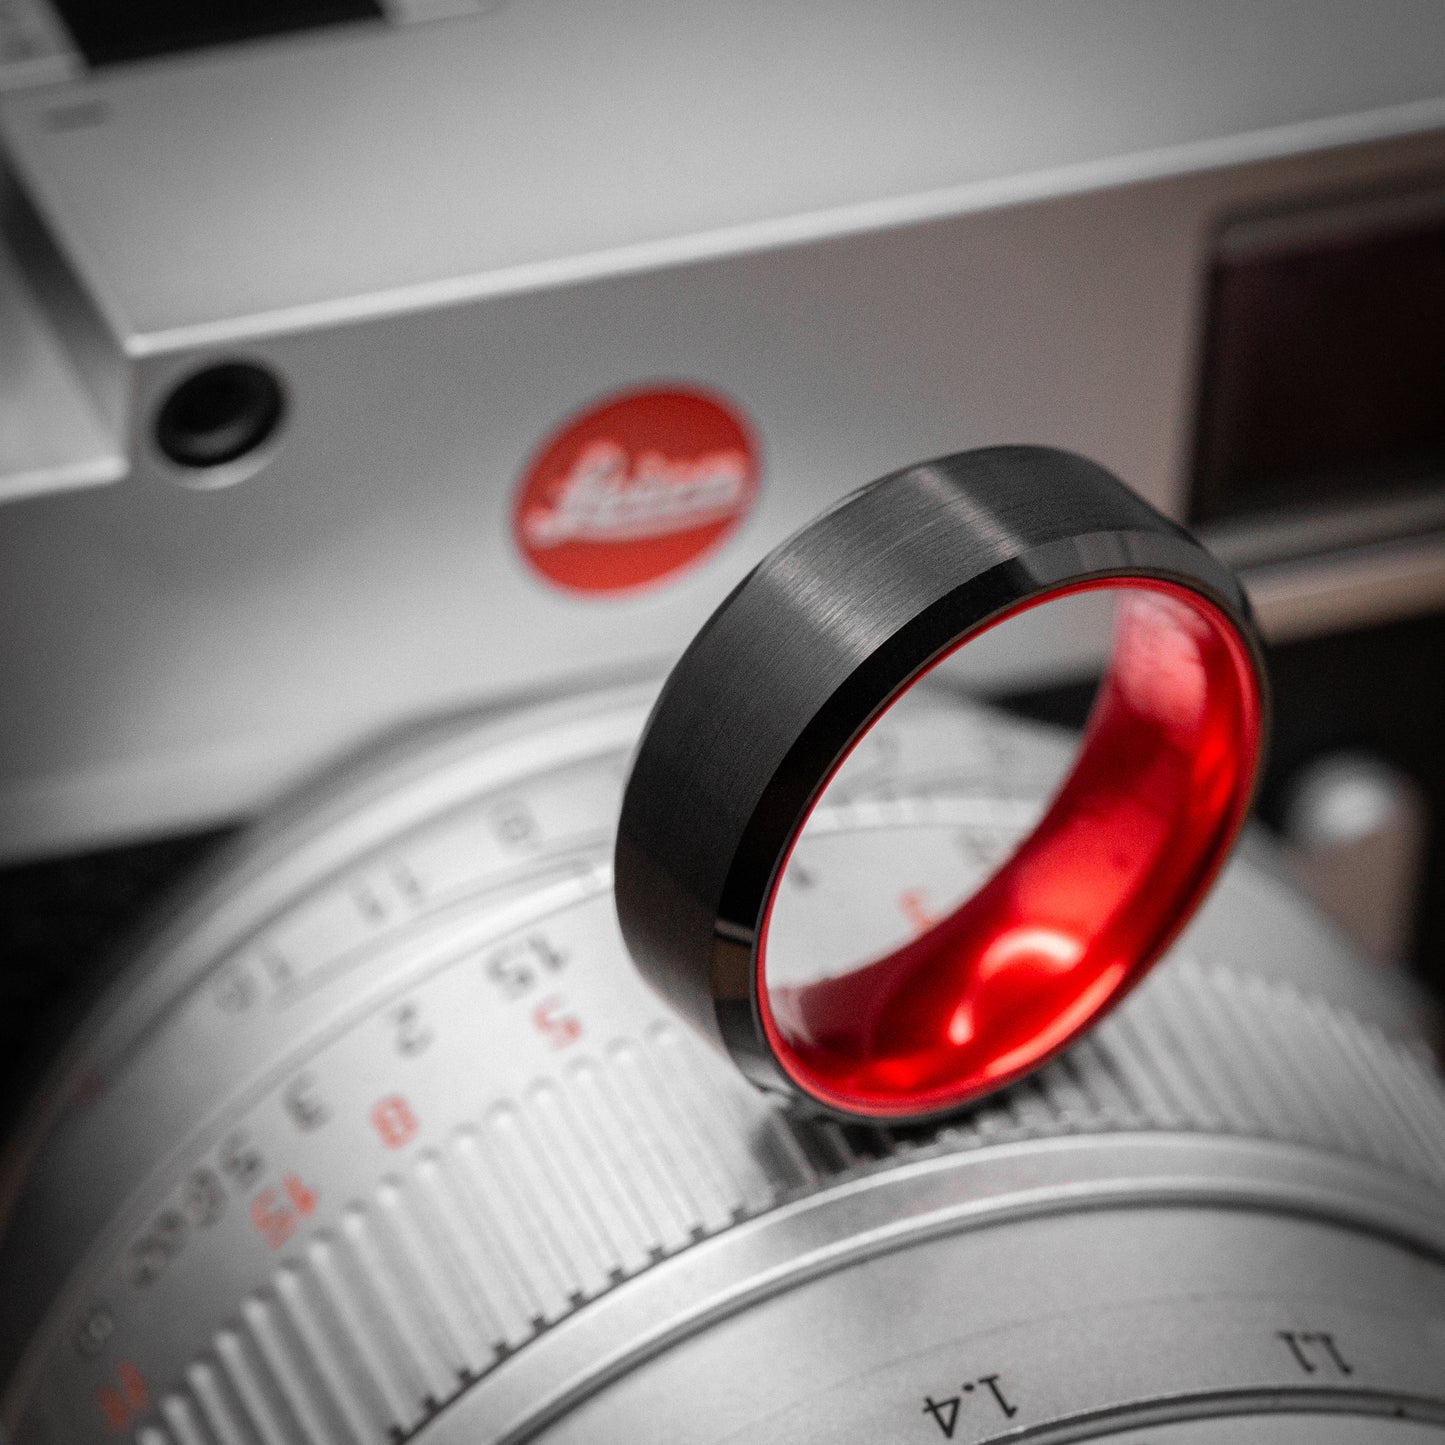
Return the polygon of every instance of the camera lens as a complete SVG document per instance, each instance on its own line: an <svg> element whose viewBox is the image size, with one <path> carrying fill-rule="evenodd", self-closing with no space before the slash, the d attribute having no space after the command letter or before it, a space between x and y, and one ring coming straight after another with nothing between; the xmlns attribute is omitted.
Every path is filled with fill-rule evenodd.
<svg viewBox="0 0 1445 1445"><path fill-rule="evenodd" d="M1445 1434L1445 1094L1424 1052L1410 997L1354 958L1290 887L1262 844L1246 846L1176 950L1087 1038L1031 1077L944 1124L893 1129L805 1114L750 1086L651 992L626 957L615 914L610 861L623 777L655 693L636 688L444 723L370 757L255 835L162 928L84 1025L46 1102L0 1170L0 1419L9 1445L428 1445L838 1442L1128 1441L1138 1445L1428 1445ZM825 799L789 886L820 931L843 908L869 936L917 919L968 870L992 869L1030 830L1074 754L1074 738L1003 716L936 683L912 689L850 756L847 795ZM860 876L885 884L855 901Z"/></svg>
<svg viewBox="0 0 1445 1445"><path fill-rule="evenodd" d="M249 362L225 362L206 367L180 382L161 407L156 424L156 443L163 454L177 465L191 469L214 468L237 460L261 446L275 431L285 410L281 385L267 369Z"/></svg>

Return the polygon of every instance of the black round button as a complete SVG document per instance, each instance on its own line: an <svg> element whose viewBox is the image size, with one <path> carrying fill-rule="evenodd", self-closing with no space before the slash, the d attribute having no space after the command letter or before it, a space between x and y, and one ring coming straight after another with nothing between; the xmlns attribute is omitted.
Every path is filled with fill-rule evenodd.
<svg viewBox="0 0 1445 1445"><path fill-rule="evenodd" d="M262 366L245 362L225 362L206 367L181 381L161 407L156 424L156 443L163 454L177 465L192 469L212 468L237 460L258 448L273 434L284 413L284 396L278 380Z"/></svg>

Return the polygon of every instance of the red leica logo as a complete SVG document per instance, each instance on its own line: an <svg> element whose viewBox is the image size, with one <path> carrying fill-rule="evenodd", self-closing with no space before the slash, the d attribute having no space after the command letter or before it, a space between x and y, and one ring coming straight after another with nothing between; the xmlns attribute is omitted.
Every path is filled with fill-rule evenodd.
<svg viewBox="0 0 1445 1445"><path fill-rule="evenodd" d="M525 473L514 507L514 535L529 564L554 584L579 592L613 592L654 584L694 562L720 544L747 514L757 491L756 447L745 421L722 399L684 390L633 392L610 400L568 421L544 442Z"/></svg>

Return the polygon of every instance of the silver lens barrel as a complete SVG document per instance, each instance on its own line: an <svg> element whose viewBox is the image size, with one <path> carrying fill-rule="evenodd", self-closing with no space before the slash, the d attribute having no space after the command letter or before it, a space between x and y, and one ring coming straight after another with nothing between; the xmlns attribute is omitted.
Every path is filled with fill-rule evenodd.
<svg viewBox="0 0 1445 1445"><path fill-rule="evenodd" d="M599 694L495 719L463 719L402 743L310 793L221 866L153 939L82 1028L39 1113L5 1159L0 1247L0 1416L10 1445L251 1445L627 1441L1121 1439L1179 1444L1445 1440L1445 1094L1421 1038L1418 1001L1387 976L1368 972L1250 843L1164 964L1098 1031L1033 1077L944 1128L894 1130L802 1118L758 1095L651 995L627 963L612 912L609 862L621 786L652 692ZM922 688L860 749L816 863L823 884L844 878L860 853L907 859L922 881L963 861L987 870L1032 823L1069 756L1071 740Z"/></svg>

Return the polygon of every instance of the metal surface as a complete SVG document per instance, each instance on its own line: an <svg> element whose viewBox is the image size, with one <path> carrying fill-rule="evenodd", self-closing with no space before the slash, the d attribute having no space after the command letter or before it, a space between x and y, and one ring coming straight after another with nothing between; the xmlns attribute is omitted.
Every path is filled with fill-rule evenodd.
<svg viewBox="0 0 1445 1445"><path fill-rule="evenodd" d="M1028 437L1097 457L1168 514L1184 511L1204 269L1223 218L1379 189L1436 189L1445 157L1442 11L1418 0L1376 5L1134 3L857 5L745 5L615 5L582 20L566 5L519 2L468 18L248 45L28 86L0 105L5 165L32 203L66 284L38 284L44 246L9 235L30 307L53 337L104 424L41 477L20 450L15 486L125 479L16 502L0 522L0 856L29 856L251 813L303 773L382 730L462 704L488 704L671 658L747 567L820 507L903 458ZM511 493L531 451L567 415L616 389L661 379L731 395L760 434L763 465L758 505L724 550L659 591L583 603L541 585L509 540ZM272 452L237 485L194 495L151 445L153 419L175 382L196 367L237 354L274 368L295 404ZM1306 564L1268 578L1272 618L1297 635L1438 602L1439 548L1360 596ZM0 406L37 417L43 397L26 383ZM98 327L76 326L75 296L99 313Z"/></svg>
<svg viewBox="0 0 1445 1445"><path fill-rule="evenodd" d="M0 245L0 335L5 339L0 354L0 396L24 401L0 407L0 503L35 493L47 493L120 480L128 464L114 438L107 434L61 343L50 328L7 251ZM0 207L5 197L0 179Z"/></svg>
<svg viewBox="0 0 1445 1445"><path fill-rule="evenodd" d="M224 862L158 932L86 1023L0 1176L0 1418L12 1445L75 1445L131 1437L143 1445L488 1445L494 1441L1092 1439L1413 1444L1441 1437L1445 1402L1445 1093L1417 1034L1417 1002L1399 980L1365 971L1251 842L1157 975L1090 1038L1031 1081L944 1129L897 1133L800 1120L761 1098L674 1019L627 966L613 920L607 862L626 763L653 695L646 690L583 697L513 716L459 720L393 747L304 796ZM1007 850L1069 756L1070 740L923 689L878 729L859 801L823 859L829 886L849 887L849 843L882 832L928 888L965 844L990 856Z"/></svg>
<svg viewBox="0 0 1445 1445"><path fill-rule="evenodd" d="M1386 963L1408 958L1424 875L1424 863L1431 819L1424 795L1410 776L1370 752L1344 751L1318 757L1300 769L1289 784L1284 823L1292 869L1304 889L1369 956Z"/></svg>
<svg viewBox="0 0 1445 1445"><path fill-rule="evenodd" d="M1241 575L1267 638L1282 643L1321 636L1333 631L1371 626L1436 611L1445 606L1445 535L1432 531L1421 536L1330 552L1316 557L1246 568Z"/></svg>
<svg viewBox="0 0 1445 1445"><path fill-rule="evenodd" d="M219 344L625 271L698 260L1297 151L1416 133L1445 123L1438 53L1440 18L1428 0L1393 0L1388 9L1334 5L1327 46L1303 43L1322 28L1317 8L1300 0L1218 6L1039 0L1027 5L915 3L907 15L817 2L680 6L665 27L647 0L627 0L581 19L564 3L508 7L458 26L348 33L256 48L241 62L213 55L87 77L82 94L104 112L80 133L52 119L73 97L60 90L19 92L3 106L8 147L137 353ZM159 233L192 264L168 266L153 250ZM281 135L302 152L278 166L273 147ZM1170 105L1153 104L1146 87L1167 87ZM325 228L284 223L320 212ZM883 88L894 104L858 103Z"/></svg>
<svg viewBox="0 0 1445 1445"><path fill-rule="evenodd" d="M0 90L35 84L49 84L74 78L83 68L62 26L44 0L0 0Z"/></svg>

